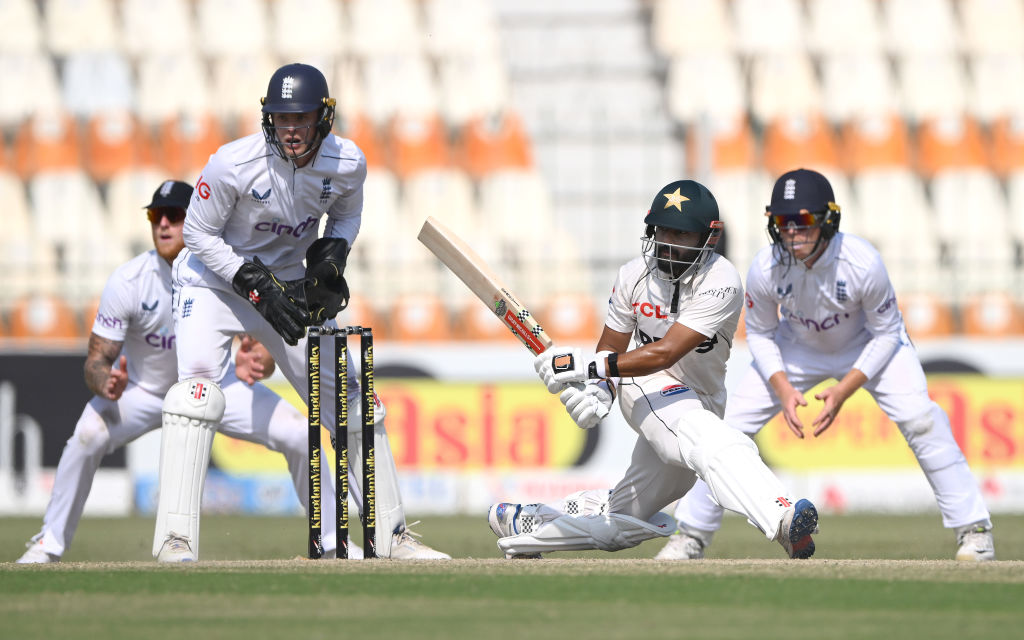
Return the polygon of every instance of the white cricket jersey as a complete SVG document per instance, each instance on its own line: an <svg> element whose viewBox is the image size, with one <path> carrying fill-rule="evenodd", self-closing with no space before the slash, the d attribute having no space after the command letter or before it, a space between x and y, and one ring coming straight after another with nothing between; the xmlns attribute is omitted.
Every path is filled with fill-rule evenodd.
<svg viewBox="0 0 1024 640"><path fill-rule="evenodd" d="M351 141L332 134L323 140L314 159L304 167L296 169L291 162L276 155L260 132L226 144L211 156L196 185L183 229L186 250L180 254L175 265L175 276L180 282L232 291L231 280L244 262L256 256L281 280L291 280L303 277L305 252L318 236L319 223L325 212L329 216L324 237L342 237L352 245L360 227L366 164L362 151Z"/></svg>
<svg viewBox="0 0 1024 640"><path fill-rule="evenodd" d="M714 413L722 415L725 406L726 394L724 383L727 364L742 305L742 284L737 269L723 256L715 254L702 268L690 285L680 284L676 312L672 310L672 301L678 284L664 281L651 274L643 257L632 260L621 267L609 302L606 326L621 333L632 333L637 344L646 344L662 339L673 324L678 322L708 337L706 341L685 355L665 372L694 390Z"/></svg>
<svg viewBox="0 0 1024 640"><path fill-rule="evenodd" d="M793 264L779 264L772 246L764 247L756 254L747 276L746 325L748 345L755 363L765 379L784 368L776 340L797 343L826 355L838 353L858 344L864 346L854 366L871 380L889 360L899 345L903 326L894 291L881 257L877 250L864 239L838 232L812 267L808 268L798 261Z"/></svg>
<svg viewBox="0 0 1024 640"><path fill-rule="evenodd" d="M123 343L122 353L127 357L127 372L129 380L149 392L162 396L177 380L177 364L171 298L171 266L152 249L118 267L107 280L91 332L106 339Z"/></svg>

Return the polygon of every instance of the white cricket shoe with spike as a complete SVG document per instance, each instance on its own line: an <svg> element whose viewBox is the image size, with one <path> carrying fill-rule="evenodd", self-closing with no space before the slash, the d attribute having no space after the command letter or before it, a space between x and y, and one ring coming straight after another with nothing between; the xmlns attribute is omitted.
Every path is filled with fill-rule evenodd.
<svg viewBox="0 0 1024 640"><path fill-rule="evenodd" d="M398 533L394 534L391 550L391 559L406 560L449 560L452 556L434 549L417 539L421 535L412 531L409 527L418 523L414 522L410 525L406 525L405 529Z"/></svg>
<svg viewBox="0 0 1024 640"><path fill-rule="evenodd" d="M979 523L957 529L958 550L955 557L956 561L978 562L995 560L994 542L990 526Z"/></svg>
<svg viewBox="0 0 1024 640"><path fill-rule="evenodd" d="M666 544L654 557L654 559L663 560L695 560L704 558L704 543L698 538L690 535L682 531L678 530L670 536Z"/></svg>
<svg viewBox="0 0 1024 640"><path fill-rule="evenodd" d="M23 564L35 564L56 563L60 561L62 557L48 553L43 548L42 533L34 537L25 545L27 549L16 561L16 563Z"/></svg>
<svg viewBox="0 0 1024 640"><path fill-rule="evenodd" d="M776 539L783 547L791 559L808 559L815 553L815 545L810 535L817 532L818 515L815 507L808 499L801 499L794 506L787 510L782 519Z"/></svg>
<svg viewBox="0 0 1024 640"><path fill-rule="evenodd" d="M166 538L157 556L157 561L163 563L174 563L195 562L196 558L191 549L190 542L187 537L171 532Z"/></svg>

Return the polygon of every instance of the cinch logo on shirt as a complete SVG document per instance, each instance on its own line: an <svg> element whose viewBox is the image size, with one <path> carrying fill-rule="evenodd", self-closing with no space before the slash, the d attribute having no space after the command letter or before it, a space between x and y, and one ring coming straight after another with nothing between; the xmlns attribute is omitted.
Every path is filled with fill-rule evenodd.
<svg viewBox="0 0 1024 640"><path fill-rule="evenodd" d="M175 335L169 333L169 332L166 328L162 328L159 332L155 332L147 334L144 339L149 346L163 350L174 350Z"/></svg>
<svg viewBox="0 0 1024 640"><path fill-rule="evenodd" d="M125 329L125 324L121 319L107 316L101 313L97 313L96 319L104 328L119 329Z"/></svg>
<svg viewBox="0 0 1024 640"><path fill-rule="evenodd" d="M809 318L801 318L792 313L787 311L786 316L787 320L800 324L805 328L817 332L827 331L840 325L841 318L849 318L849 313L836 313L828 316L820 322Z"/></svg>
<svg viewBox="0 0 1024 640"><path fill-rule="evenodd" d="M891 309L892 307L896 305L896 296L891 296L880 306L875 311L880 314L885 313Z"/></svg>
<svg viewBox="0 0 1024 640"><path fill-rule="evenodd" d="M256 231L269 232L279 236L284 235L290 235L297 238L302 236L311 226L316 230L318 219L311 216L304 221L296 226L281 224L277 218L271 221L258 222L254 227Z"/></svg>

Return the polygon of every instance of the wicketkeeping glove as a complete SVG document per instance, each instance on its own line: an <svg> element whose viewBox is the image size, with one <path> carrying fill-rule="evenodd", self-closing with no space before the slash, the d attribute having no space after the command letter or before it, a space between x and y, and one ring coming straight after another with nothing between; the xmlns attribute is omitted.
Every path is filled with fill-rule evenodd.
<svg viewBox="0 0 1024 640"><path fill-rule="evenodd" d="M318 238L306 251L306 268L305 296L309 311L311 324L319 324L334 317L347 306L350 296L349 288L343 275L346 264L348 251L348 242L342 238Z"/></svg>
<svg viewBox="0 0 1024 640"><path fill-rule="evenodd" d="M305 327L309 318L302 288L303 280L280 282L258 257L254 257L252 262L245 262L236 273L231 283L235 291L254 305L256 309L284 339L287 344L294 346L305 334Z"/></svg>

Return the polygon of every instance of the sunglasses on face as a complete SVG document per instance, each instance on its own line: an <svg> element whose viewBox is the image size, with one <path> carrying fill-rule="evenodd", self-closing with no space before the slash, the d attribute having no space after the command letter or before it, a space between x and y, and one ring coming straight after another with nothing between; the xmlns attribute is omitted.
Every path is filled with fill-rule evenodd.
<svg viewBox="0 0 1024 640"><path fill-rule="evenodd" d="M170 207L160 207L147 209L147 216L151 224L159 224L161 218L166 217L170 224L176 224L184 220L186 216L186 211L182 209Z"/></svg>
<svg viewBox="0 0 1024 640"><path fill-rule="evenodd" d="M784 229L791 226L799 228L804 227L811 227L819 225L821 213L795 213L791 214L778 215L768 214L771 222L775 226L780 229Z"/></svg>

